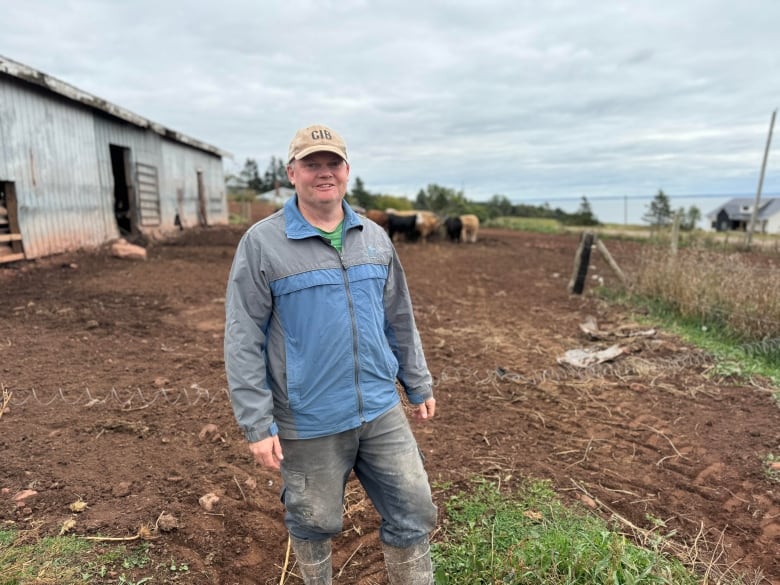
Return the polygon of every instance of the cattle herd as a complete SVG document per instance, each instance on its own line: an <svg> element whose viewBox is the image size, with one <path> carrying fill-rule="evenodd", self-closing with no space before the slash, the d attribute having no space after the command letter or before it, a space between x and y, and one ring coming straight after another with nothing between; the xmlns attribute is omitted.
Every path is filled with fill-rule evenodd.
<svg viewBox="0 0 780 585"><path fill-rule="evenodd" d="M384 211L378 210L366 210L365 216L385 229L392 240L397 241L402 238L406 241L420 241L424 243L430 239L442 235L446 236L450 241L476 243L479 226L479 220L476 215L470 214L455 216L449 216L442 218L430 211L415 210L407 211L400 211L389 209Z"/></svg>

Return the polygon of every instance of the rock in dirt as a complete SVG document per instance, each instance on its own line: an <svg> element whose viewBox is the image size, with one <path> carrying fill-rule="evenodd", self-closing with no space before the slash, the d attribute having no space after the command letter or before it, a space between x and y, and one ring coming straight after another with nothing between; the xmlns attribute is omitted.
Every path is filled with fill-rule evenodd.
<svg viewBox="0 0 780 585"><path fill-rule="evenodd" d="M131 244L122 238L112 244L111 249L111 254L116 257L125 259L138 260L147 260L147 253L146 249L136 245Z"/></svg>
<svg viewBox="0 0 780 585"><path fill-rule="evenodd" d="M179 524L177 519L172 515L166 512L162 512L158 518L156 525L157 529L163 532L169 532L175 530L179 528Z"/></svg>
<svg viewBox="0 0 780 585"><path fill-rule="evenodd" d="M113 497L125 497L130 495L132 482L127 481L123 481L113 487L112 492Z"/></svg>
<svg viewBox="0 0 780 585"><path fill-rule="evenodd" d="M221 435L219 429L215 424L210 423L203 426L198 435L201 440L207 439L213 442L224 440Z"/></svg>
<svg viewBox="0 0 780 585"><path fill-rule="evenodd" d="M27 505L27 500L37 495L38 491L27 489L18 493L13 497L13 501L15 502L17 507L23 507Z"/></svg>
<svg viewBox="0 0 780 585"><path fill-rule="evenodd" d="M205 511L209 512L213 511L214 507L219 503L220 499L215 493L209 493L199 498L199 504Z"/></svg>

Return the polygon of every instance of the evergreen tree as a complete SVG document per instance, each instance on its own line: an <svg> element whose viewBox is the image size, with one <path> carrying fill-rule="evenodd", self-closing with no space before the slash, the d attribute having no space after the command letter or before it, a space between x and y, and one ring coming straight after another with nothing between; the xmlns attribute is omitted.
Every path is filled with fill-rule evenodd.
<svg viewBox="0 0 780 585"><path fill-rule="evenodd" d="M258 167L256 160L249 158L247 158L242 169L239 174L240 181L245 187L258 193L262 191L263 183L261 179L260 179Z"/></svg>
<svg viewBox="0 0 780 585"><path fill-rule="evenodd" d="M365 189L363 181L358 177L356 177L353 187L349 194L350 202L366 209L374 209L375 205L374 201L375 197Z"/></svg>
<svg viewBox="0 0 780 585"><path fill-rule="evenodd" d="M577 225L590 226L598 225L600 223L593 213L592 208L586 196L583 196L579 207L573 218L572 218Z"/></svg>
<svg viewBox="0 0 780 585"><path fill-rule="evenodd" d="M287 176L286 165L283 159L272 156L269 162L269 164L263 176L262 185L262 192L274 190L277 186L291 188L292 186Z"/></svg>
<svg viewBox="0 0 780 585"><path fill-rule="evenodd" d="M648 205L648 211L642 216L642 220L652 226L659 227L667 225L671 222L673 215L669 198L661 189L658 193Z"/></svg>

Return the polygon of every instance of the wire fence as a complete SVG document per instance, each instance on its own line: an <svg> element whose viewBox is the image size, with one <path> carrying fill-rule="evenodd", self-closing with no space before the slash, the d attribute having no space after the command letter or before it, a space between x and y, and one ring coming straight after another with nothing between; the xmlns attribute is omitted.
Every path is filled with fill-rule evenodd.
<svg viewBox="0 0 780 585"><path fill-rule="evenodd" d="M506 382L527 385L539 385L545 382L582 381L609 378L620 378L663 370L668 372L710 365L713 361L708 355L698 352L686 352L673 358L657 360L633 358L614 363L603 363L584 368L562 365L524 374L499 366L486 370L476 370L463 367L445 367L434 379L434 387L467 385L482 386ZM187 408L211 405L218 401L225 404L229 403L229 391L225 388L214 390L201 388L173 390L167 389L144 390L140 388L128 389L113 388L100 392L86 388L77 390L68 390L61 388L54 390L32 389L15 389L10 392L9 406L20 407L32 404L45 407L57 402L72 407L92 408L111 407L126 411L143 410L154 406Z"/></svg>
<svg viewBox="0 0 780 585"><path fill-rule="evenodd" d="M622 379L634 376L669 374L682 371L711 368L717 361L715 357L704 351L695 350L651 358L630 355L611 361L580 367L560 362L553 367L521 373L504 366L495 366L488 369L478 369L456 366L445 366L434 378L434 388L458 386L462 385L481 386L495 385L506 382L529 386L537 386L547 383L582 382L610 379ZM227 388L213 389L204 388L196 383L187 388L175 389L162 388L148 389L137 388L119 389L114 387L104 391L97 391L89 388L44 390L36 388L16 389L3 385L4 405L21 408L26 405L49 406L56 402L69 406L87 408L112 407L127 411L142 410L155 406L188 408L211 405L218 401L224 404L229 404L229 392ZM738 345L737 349L747 355L768 354L780 351L780 337Z"/></svg>
<svg viewBox="0 0 780 585"><path fill-rule="evenodd" d="M67 406L90 408L104 406L118 407L123 410L129 411L146 409L156 404L172 407L195 407L213 404L216 400L223 401L228 400L228 392L226 388L215 390L206 389L194 384L193 387L174 390L162 388L163 389L145 390L140 388L118 389L114 387L104 391L98 391L87 388L71 390L61 388L49 390L35 388L25 389L7 389L10 398L7 405L21 407L31 403L40 406L49 406L57 401Z"/></svg>

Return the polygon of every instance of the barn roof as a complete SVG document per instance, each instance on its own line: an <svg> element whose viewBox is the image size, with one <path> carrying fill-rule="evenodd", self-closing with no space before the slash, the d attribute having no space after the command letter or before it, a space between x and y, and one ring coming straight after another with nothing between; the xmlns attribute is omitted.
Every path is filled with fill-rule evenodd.
<svg viewBox="0 0 780 585"><path fill-rule="evenodd" d="M752 214L752 210L755 202L755 198L734 198L707 214L707 218L714 219L724 209L730 219L735 220L750 221ZM780 198L768 198L760 200L757 220L764 220L780 213Z"/></svg>
<svg viewBox="0 0 780 585"><path fill-rule="evenodd" d="M166 138L175 141L220 157L230 157L231 154L214 146L166 127L134 113L128 110L80 89L63 81L30 67L0 55L0 77L4 75L35 86L44 90L58 95L70 101L75 102L141 128L148 129Z"/></svg>

